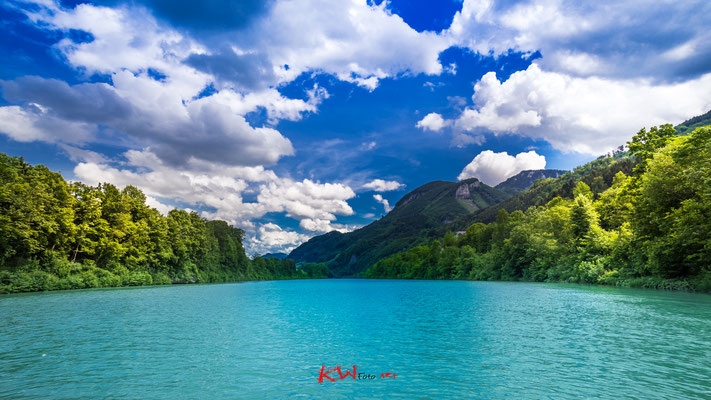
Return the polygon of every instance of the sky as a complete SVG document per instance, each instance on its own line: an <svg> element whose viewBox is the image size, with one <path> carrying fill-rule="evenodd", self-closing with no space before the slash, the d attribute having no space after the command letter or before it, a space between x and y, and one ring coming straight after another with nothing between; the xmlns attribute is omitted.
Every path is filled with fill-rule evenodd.
<svg viewBox="0 0 711 400"><path fill-rule="evenodd" d="M221 219L245 230L247 253L287 252L312 237L334 230L349 232L382 217L406 193L432 180L453 181L475 177L491 186L527 169L571 169L623 145L642 127L681 122L711 109L711 3L707 1L632 1L348 0L208 0L60 1L50 0L0 1L0 151L61 172L66 179L93 184L109 182L121 187L132 184L143 190L152 206L165 213L174 208L194 210L206 219Z"/></svg>

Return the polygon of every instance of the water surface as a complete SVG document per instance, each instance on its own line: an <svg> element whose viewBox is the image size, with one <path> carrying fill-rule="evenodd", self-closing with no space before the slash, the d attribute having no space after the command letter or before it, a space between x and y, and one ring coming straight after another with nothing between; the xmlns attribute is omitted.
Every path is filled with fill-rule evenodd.
<svg viewBox="0 0 711 400"><path fill-rule="evenodd" d="M333 280L304 280L59 292L0 296L0 398L246 398L412 399L471 398L711 398L711 295L549 284L443 281ZM357 372L376 375L374 380L344 380L317 382L322 364L328 369L357 366ZM380 379L382 373L397 373L396 379Z"/></svg>

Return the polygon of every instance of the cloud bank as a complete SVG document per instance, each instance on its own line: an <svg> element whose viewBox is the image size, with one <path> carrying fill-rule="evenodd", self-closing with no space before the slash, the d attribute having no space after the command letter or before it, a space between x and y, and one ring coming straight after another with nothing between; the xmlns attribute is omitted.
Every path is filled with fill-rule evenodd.
<svg viewBox="0 0 711 400"><path fill-rule="evenodd" d="M524 152L518 154L514 156L510 155L506 152L497 153L490 150L486 150L479 153L461 172L458 176L458 180L463 180L471 178L477 178L487 185L494 186L515 175L522 171L544 169L546 165L546 160L544 156L538 154L534 151Z"/></svg>

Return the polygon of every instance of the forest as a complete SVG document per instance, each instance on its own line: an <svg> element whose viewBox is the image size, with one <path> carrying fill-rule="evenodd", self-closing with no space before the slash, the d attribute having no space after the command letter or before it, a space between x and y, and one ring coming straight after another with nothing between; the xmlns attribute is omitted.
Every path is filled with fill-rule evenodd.
<svg viewBox="0 0 711 400"><path fill-rule="evenodd" d="M0 293L124 286L158 285L176 283L205 283L252 280L302 278L313 276L297 269L293 261L274 258L247 258L243 246L244 231L219 220L207 221L194 212L175 209L164 216L146 204L146 196L136 187L128 186L121 190L108 183L92 187L79 182L68 182L59 174L41 165L32 166L22 159L0 153Z"/></svg>
<svg viewBox="0 0 711 400"><path fill-rule="evenodd" d="M639 130L628 144L628 151L605 157L590 164L608 174L599 174L588 183L579 178L569 193L555 185L559 182L573 182L566 177L538 181L525 195L535 194L536 199L549 199L546 203L511 212L501 205L490 223L477 222L468 226L465 233L456 236L450 231L442 237L377 262L364 273L365 278L502 280L582 283L684 290L711 291L711 126L697 128L686 135L678 135L671 124ZM585 176L580 170L569 174Z"/></svg>

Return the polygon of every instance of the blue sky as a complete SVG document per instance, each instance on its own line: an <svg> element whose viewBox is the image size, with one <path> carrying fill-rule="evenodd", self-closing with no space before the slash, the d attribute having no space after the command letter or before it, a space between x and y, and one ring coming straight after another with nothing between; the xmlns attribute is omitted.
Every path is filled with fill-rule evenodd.
<svg viewBox="0 0 711 400"><path fill-rule="evenodd" d="M313 236L332 230L349 231L381 217L403 194L429 181L477 177L491 186L522 170L545 168L570 169L624 143L641 127L682 121L711 109L711 7L708 2L601 1L590 4L562 0L526 1L445 0L441 1L304 0L244 1L99 1L9 0L0 4L0 48L4 61L0 69L0 151L61 171L67 179L139 186L149 197L150 204L165 212L174 207L194 209L207 218L221 218L248 231L248 252L287 251Z"/></svg>

